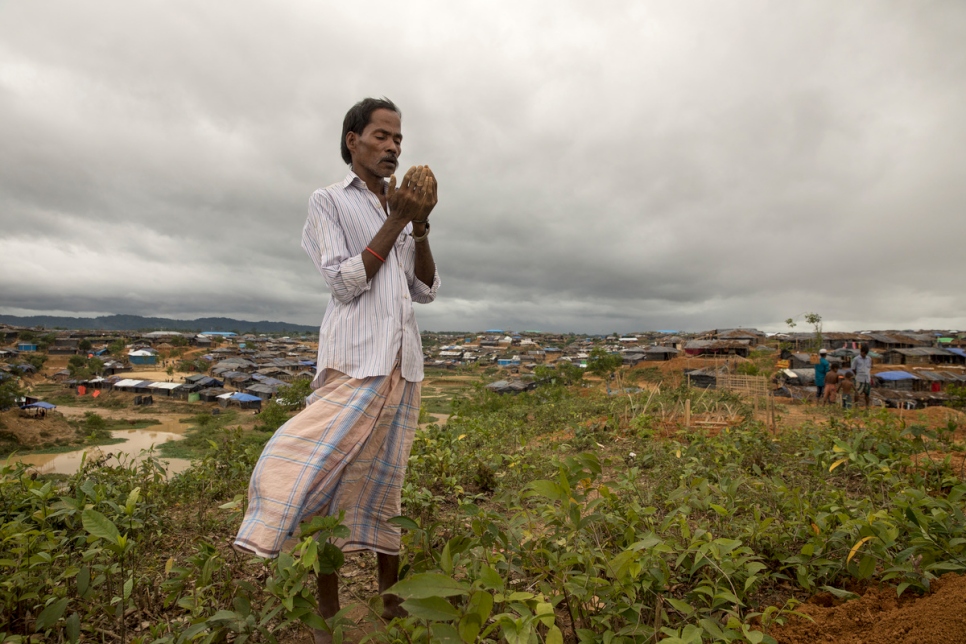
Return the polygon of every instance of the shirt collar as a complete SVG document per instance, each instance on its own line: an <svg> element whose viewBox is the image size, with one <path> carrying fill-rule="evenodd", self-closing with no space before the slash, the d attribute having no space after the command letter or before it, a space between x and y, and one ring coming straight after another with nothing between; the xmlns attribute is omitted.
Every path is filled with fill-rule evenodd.
<svg viewBox="0 0 966 644"><path fill-rule="evenodd" d="M359 189L367 190L368 188L364 181L352 170L350 169L343 183L343 187L346 188L353 186ZM384 179L383 184L384 192L388 190L388 183Z"/></svg>

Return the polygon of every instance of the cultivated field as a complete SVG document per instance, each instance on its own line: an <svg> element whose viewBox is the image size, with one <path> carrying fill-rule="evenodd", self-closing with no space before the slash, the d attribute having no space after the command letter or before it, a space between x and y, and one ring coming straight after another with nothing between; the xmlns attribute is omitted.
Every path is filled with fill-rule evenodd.
<svg viewBox="0 0 966 644"><path fill-rule="evenodd" d="M347 641L670 642L965 642L966 530L963 448L966 417L955 409L848 411L811 405L755 403L733 392L689 388L672 365L621 371L620 386L607 396L604 382L546 383L532 392L501 396L485 390L480 372L431 372L424 385L424 412L403 494L404 567L398 591L412 615L386 625L378 617L373 556L346 557L311 540L292 540L292 553L270 563L238 555L228 546L240 519L252 466L271 431L260 431L259 417L236 412L212 415L207 407L170 401L142 414L122 395L72 402L58 423L76 433L93 411L107 421L144 418L180 424L187 438L175 444L196 466L167 481L151 458L139 465L96 460L74 476L38 477L9 465L0 480L3 582L0 586L0 641L130 642L247 641L310 642L313 571L339 569L346 611L332 624ZM324 536L340 530L331 520L310 527Z"/></svg>

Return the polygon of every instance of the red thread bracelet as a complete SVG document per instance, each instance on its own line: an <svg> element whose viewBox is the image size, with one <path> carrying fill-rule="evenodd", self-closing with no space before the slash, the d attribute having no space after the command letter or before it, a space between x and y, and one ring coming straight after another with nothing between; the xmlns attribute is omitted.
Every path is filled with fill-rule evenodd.
<svg viewBox="0 0 966 644"><path fill-rule="evenodd" d="M384 264L386 260L374 251L371 248L367 246L366 248L372 255L378 259Z"/></svg>

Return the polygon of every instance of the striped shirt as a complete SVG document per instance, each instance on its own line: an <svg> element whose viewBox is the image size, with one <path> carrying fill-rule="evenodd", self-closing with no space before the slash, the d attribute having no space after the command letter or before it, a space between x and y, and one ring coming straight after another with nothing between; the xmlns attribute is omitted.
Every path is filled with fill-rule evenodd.
<svg viewBox="0 0 966 644"><path fill-rule="evenodd" d="M326 369L331 368L354 378L391 375L397 356L401 358L401 376L412 383L423 380L423 360L421 342L412 302L429 303L435 299L440 280L437 270L430 287L415 277L415 243L412 238L412 227L409 223L397 239L384 264L371 281L367 281L361 254L387 218L378 198L355 173L350 171L344 181L316 191L311 196L301 245L313 261L330 288L331 294L320 329L317 375L313 384L316 388L324 382Z"/></svg>

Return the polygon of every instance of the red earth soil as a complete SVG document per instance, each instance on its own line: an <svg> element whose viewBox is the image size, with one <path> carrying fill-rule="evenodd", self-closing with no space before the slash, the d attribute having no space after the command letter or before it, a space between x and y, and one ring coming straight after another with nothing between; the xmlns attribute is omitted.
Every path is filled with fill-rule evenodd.
<svg viewBox="0 0 966 644"><path fill-rule="evenodd" d="M845 602L836 599L826 593L815 596L795 610L810 616L813 621L793 616L784 626L773 628L770 634L781 644L805 644L824 643L847 644L945 644L966 643L966 575L948 574L932 582L932 593L920 597L909 590L897 599L895 589L887 586L869 588L861 598Z"/></svg>

